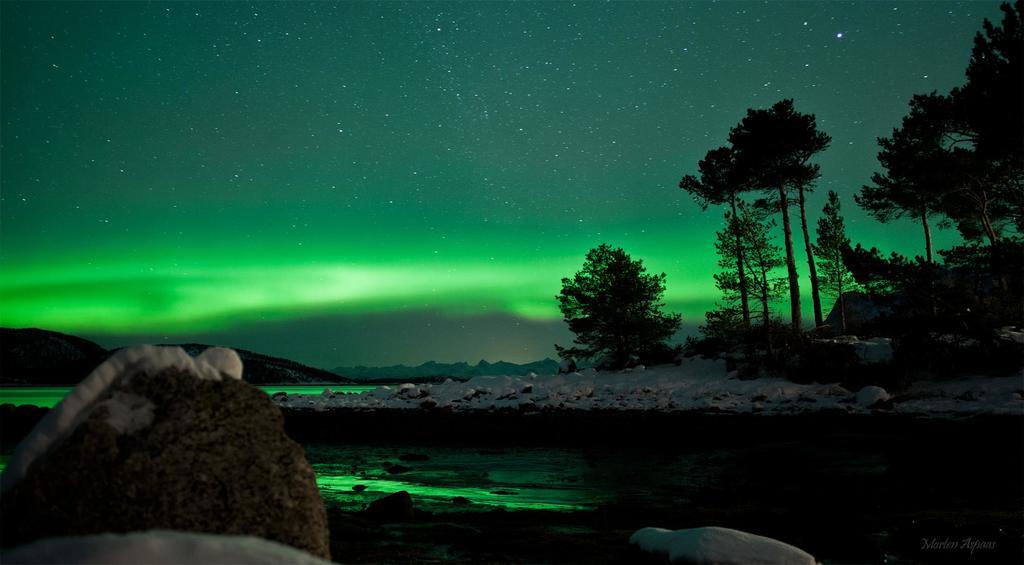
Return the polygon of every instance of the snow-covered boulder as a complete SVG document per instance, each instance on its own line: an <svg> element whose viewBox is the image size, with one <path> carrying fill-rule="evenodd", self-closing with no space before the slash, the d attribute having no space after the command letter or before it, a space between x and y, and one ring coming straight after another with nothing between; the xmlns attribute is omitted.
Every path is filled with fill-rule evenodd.
<svg viewBox="0 0 1024 565"><path fill-rule="evenodd" d="M36 426L32 433L18 446L3 475L0 514L18 517L0 523L3 546L40 538L155 529L252 535L290 545L324 558L329 557L326 516L313 473L301 447L285 435L280 411L265 393L241 380L242 365L232 350L211 349L192 359L181 347L144 347L121 350L97 368Z"/></svg>
<svg viewBox="0 0 1024 565"><path fill-rule="evenodd" d="M1007 326L1000 328L997 332L997 338L1014 343L1024 345L1024 331L1016 329L1012 326Z"/></svg>
<svg viewBox="0 0 1024 565"><path fill-rule="evenodd" d="M796 547L774 539L728 528L710 527L676 530L649 527L638 530L631 536L630 543L647 552L667 555L670 562L699 564L734 565L782 564L791 565L815 565L816 561L810 554Z"/></svg>
<svg viewBox="0 0 1024 565"><path fill-rule="evenodd" d="M76 537L48 538L4 551L0 559L3 563L84 565L101 563L107 565L179 565L185 563L244 563L248 565L328 565L328 562L291 547L256 537L219 535L163 530L153 530L122 535L108 534Z"/></svg>
<svg viewBox="0 0 1024 565"><path fill-rule="evenodd" d="M863 407L870 407L880 402L886 401L890 399L890 396L884 388L872 385L863 387L856 395L856 403Z"/></svg>

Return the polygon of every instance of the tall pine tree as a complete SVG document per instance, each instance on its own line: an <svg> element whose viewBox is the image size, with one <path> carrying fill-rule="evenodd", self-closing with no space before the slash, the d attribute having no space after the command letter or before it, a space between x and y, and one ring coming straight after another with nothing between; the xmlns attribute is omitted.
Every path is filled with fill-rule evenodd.
<svg viewBox="0 0 1024 565"><path fill-rule="evenodd" d="M752 318L760 320L769 350L772 350L770 304L781 295L785 288L785 279L776 275L777 269L784 265L780 248L771 241L770 230L776 225L765 217L763 211L751 207L740 201L737 206L737 214L733 215L731 211L725 212L725 226L717 232L715 248L718 253L720 272L714 275L716 286L722 293L722 303L717 309L708 315L704 333L714 333L714 337L726 337L730 330L735 332L735 319L738 279L732 260L741 251L745 261L751 297L761 305L756 314L752 313ZM736 249L737 245L741 246L741 250Z"/></svg>
<svg viewBox="0 0 1024 565"><path fill-rule="evenodd" d="M818 175L818 166L808 161L828 146L832 138L818 129L814 115L797 113L791 98L777 103L769 109L750 109L738 125L731 129L729 137L735 156L737 170L751 187L777 196L778 209L781 213L790 299L791 323L794 330L801 330L800 292L793 245L792 227L789 214L790 191Z"/></svg>
<svg viewBox="0 0 1024 565"><path fill-rule="evenodd" d="M877 139L881 150L876 157L885 171L872 174L872 184L863 186L854 200L872 216L883 223L905 217L918 221L923 229L926 261L934 262L930 218L943 208L943 202L953 189L956 172L945 146L946 128L942 120L935 118L929 110L945 103L940 95L915 95L910 104L911 111L903 120L900 128L894 129L891 137Z"/></svg>
<svg viewBox="0 0 1024 565"><path fill-rule="evenodd" d="M817 222L817 242L815 246L821 267L822 281L822 290L825 295L834 297L838 300L841 328L844 335L847 329L845 293L855 289L856 282L844 261L844 250L850 247L850 241L845 232L844 220L841 214L841 207L838 195L835 191L829 191L827 201Z"/></svg>

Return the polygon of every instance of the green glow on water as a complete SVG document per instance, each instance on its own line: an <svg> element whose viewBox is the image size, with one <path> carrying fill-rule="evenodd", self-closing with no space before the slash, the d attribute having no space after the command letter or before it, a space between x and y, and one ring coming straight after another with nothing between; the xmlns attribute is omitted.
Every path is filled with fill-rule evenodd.
<svg viewBox="0 0 1024 565"><path fill-rule="evenodd" d="M500 489L507 494L496 494L485 488L466 486L440 486L416 483L410 480L377 478L369 479L352 475L323 476L318 474L317 482L322 496L328 503L344 507L359 507L381 497L403 490L409 492L418 507L436 508L440 507L446 510L484 510L499 506L511 510L543 510L570 511L588 508L590 501L577 492L561 492L543 488L519 489ZM466 507L453 506L452 499L459 496L469 499L472 503ZM368 488L359 494L351 489L356 485L363 485Z"/></svg>
<svg viewBox="0 0 1024 565"><path fill-rule="evenodd" d="M54 406L64 398L73 387L67 386L41 387L29 387L9 386L0 388L0 404L31 405L50 408ZM289 394L309 394L318 395L322 393L325 388L330 388L333 392L341 394L357 394L375 389L379 385L338 385L323 384L319 385L270 385L257 387L270 395L279 392L285 392Z"/></svg>
<svg viewBox="0 0 1024 565"><path fill-rule="evenodd" d="M0 387L0 404L13 404L17 406L24 405L34 405L48 408L54 406L67 395L73 387L65 386L56 386L52 387Z"/></svg>
<svg viewBox="0 0 1024 565"><path fill-rule="evenodd" d="M505 453L483 454L472 449L430 448L431 461L406 464L413 469L399 475L388 475L387 471L375 463L364 469L359 468L361 461L380 461L379 457L393 449L364 446L319 446L306 446L307 455L316 474L318 486L325 505L348 511L360 511L372 501L402 490L409 492L416 508L437 512L485 511L494 509L521 510L572 511L591 509L611 498L615 489L603 481L588 485L579 475L585 467L574 450L529 449ZM469 505L454 505L451 499L462 496L470 500ZM0 474L4 470L9 454L0 454ZM355 485L367 486L363 492L353 491Z"/></svg>
<svg viewBox="0 0 1024 565"><path fill-rule="evenodd" d="M594 480L587 475L588 466L580 450L564 449L524 448L496 451L483 451L469 447L386 446L315 444L304 446L308 460L316 473L319 488L327 505L350 511L358 511L374 500L402 490L409 492L416 508L437 512L485 511L500 507L509 510L575 511L593 508L611 499L615 489L604 480ZM402 461L400 455L407 452L429 455L426 461ZM409 469L392 475L386 469L396 463ZM470 504L457 505L452 502L455 497L465 497ZM352 489L358 484L366 488L361 493Z"/></svg>

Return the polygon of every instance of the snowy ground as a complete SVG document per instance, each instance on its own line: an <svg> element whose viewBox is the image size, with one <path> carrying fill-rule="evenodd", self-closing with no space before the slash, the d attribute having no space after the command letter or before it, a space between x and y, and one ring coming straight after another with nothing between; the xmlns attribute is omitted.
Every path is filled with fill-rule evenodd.
<svg viewBox="0 0 1024 565"><path fill-rule="evenodd" d="M644 367L618 372L597 372L591 369L564 375L482 376L463 382L448 381L438 384L385 386L360 394L333 394L328 388L320 395L275 395L275 401L283 408L323 410L340 409L447 409L455 411L488 410L640 410L788 414L828 410L865 414L880 408L899 413L945 416L977 414L1024 415L1024 375L1008 377L980 377L955 381L919 383L902 395L892 397L892 406L879 406L877 402L889 399L888 393L875 387L850 392L837 384L798 384L779 378L740 380L735 373L727 372L723 361L692 358L683 360L682 366Z"/></svg>

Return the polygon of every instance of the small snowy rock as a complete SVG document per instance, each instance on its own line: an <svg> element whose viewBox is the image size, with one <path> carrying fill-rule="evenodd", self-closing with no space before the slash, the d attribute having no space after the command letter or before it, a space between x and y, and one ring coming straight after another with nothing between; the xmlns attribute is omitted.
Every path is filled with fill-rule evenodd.
<svg viewBox="0 0 1024 565"><path fill-rule="evenodd" d="M1024 331L1018 330L1011 326L1001 327L996 333L999 338L1019 344L1024 344Z"/></svg>
<svg viewBox="0 0 1024 565"><path fill-rule="evenodd" d="M696 564L737 565L781 564L794 565L815 565L815 558L801 549L774 539L728 528L710 527L676 530L648 527L637 531L631 536L630 543L649 553L665 554L673 564L677 562Z"/></svg>
<svg viewBox="0 0 1024 565"><path fill-rule="evenodd" d="M863 407L870 407L880 402L883 402L889 400L890 396L884 388L872 385L863 387L856 395L856 400L857 404Z"/></svg>

